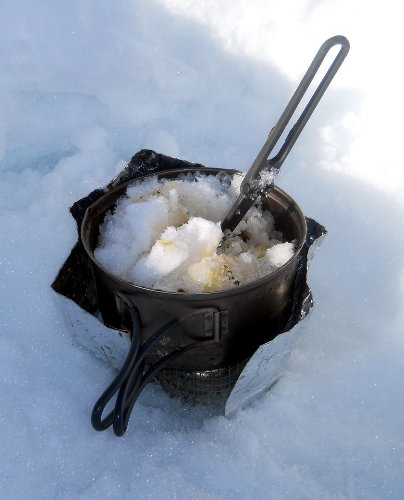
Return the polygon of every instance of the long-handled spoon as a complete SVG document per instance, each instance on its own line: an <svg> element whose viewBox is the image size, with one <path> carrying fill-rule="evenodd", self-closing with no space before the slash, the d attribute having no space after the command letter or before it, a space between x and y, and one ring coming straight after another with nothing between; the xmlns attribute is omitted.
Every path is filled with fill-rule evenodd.
<svg viewBox="0 0 404 500"><path fill-rule="evenodd" d="M233 231L260 195L268 195L274 185L273 176L262 175L266 172L276 174L286 158L331 81L340 67L348 52L350 47L348 40L343 36L334 36L323 43L281 116L270 132L267 140L245 176L241 185L239 196L222 222L221 227L223 231L228 230ZM295 124L291 129L278 153L272 158L268 158L317 72L330 49L336 45L342 46L331 65ZM266 178L271 179L266 182Z"/></svg>

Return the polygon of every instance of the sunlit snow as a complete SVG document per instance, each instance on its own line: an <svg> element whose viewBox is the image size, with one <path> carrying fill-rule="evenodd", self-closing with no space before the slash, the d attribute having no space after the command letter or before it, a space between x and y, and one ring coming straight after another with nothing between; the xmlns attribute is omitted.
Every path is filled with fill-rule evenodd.
<svg viewBox="0 0 404 500"><path fill-rule="evenodd" d="M139 0L53 2L49 0L7 0L2 3L0 21L0 304L1 498L367 498L402 498L404 489L404 264L402 132L401 17L397 3L308 1ZM252 406L227 419L202 406L188 406L169 396L157 385L148 386L136 404L126 435L118 440L112 432L96 433L90 424L92 406L113 376L113 370L74 343L50 285L77 238L76 226L68 210L73 202L108 182L139 149L146 148L209 166L247 170L323 40L338 33L347 36L352 46L349 55L281 170L277 183L298 202L304 213L324 225L329 231L311 266L309 280L316 303L312 313L304 322L282 379Z"/></svg>

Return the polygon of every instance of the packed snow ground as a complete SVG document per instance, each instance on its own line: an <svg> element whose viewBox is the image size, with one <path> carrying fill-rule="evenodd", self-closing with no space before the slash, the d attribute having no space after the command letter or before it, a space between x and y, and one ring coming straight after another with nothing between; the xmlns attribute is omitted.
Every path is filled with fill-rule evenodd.
<svg viewBox="0 0 404 500"><path fill-rule="evenodd" d="M3 1L0 22L0 198L1 424L0 497L14 498L401 498L404 490L404 258L402 153L398 143L403 108L397 96L403 82L395 68L401 59L397 40L399 13L375 4L341 2L283 2L255 0L247 2L179 0L58 2ZM189 407L167 396L158 386L150 386L141 396L124 437L118 440L111 432L95 433L89 421L92 405L114 375L109 368L73 343L50 285L76 239L76 227L67 209L74 201L107 182L135 152L144 147L206 165L247 169L321 43L333 34L345 34L352 43L351 52L283 168L279 183L299 204L304 212L326 226L329 232L309 271L316 306L304 324L282 380L253 406L228 420L203 407Z"/></svg>

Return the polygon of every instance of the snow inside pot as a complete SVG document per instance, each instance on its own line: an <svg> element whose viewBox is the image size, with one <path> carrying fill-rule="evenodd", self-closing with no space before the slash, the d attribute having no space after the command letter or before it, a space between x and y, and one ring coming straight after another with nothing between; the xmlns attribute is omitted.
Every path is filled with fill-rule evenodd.
<svg viewBox="0 0 404 500"><path fill-rule="evenodd" d="M143 287L172 292L195 293L211 292L237 287L266 276L284 264L293 256L295 242L284 241L283 234L275 228L274 218L268 210L264 210L258 201L238 225L236 231L222 230L221 223L238 197L243 175L231 175L223 170L216 175L207 175L201 172L187 173L180 172L177 177L169 179L152 176L140 179L128 185L125 194L118 199L112 210L108 211L100 229L98 243L93 253L99 265L121 279Z"/></svg>
<svg viewBox="0 0 404 500"><path fill-rule="evenodd" d="M291 289L294 284L300 254L306 239L306 221L295 201L279 188L275 188L267 199L262 200L263 207L273 215L276 230L282 233L284 240L293 243L290 259L261 278L225 289L200 292L168 291L144 286L123 279L105 268L94 255L100 236L100 228L130 184L126 182L102 196L87 209L81 228L81 237L84 248L92 262L98 291L99 307L105 324L116 329L129 329L135 346L127 359L128 364L134 363L138 365L127 370L133 375L122 399L126 400L131 392L135 395L142 386L162 369L166 369L161 379L168 387L177 385L180 379L189 389L189 377L193 374L211 384L209 373L217 381L230 373L238 374L243 364L261 344L272 339L284 329L291 312ZM158 178L173 180L201 172L200 167L158 172ZM228 176L229 184L235 172L204 168L202 174L217 177ZM106 400L102 400L92 422L102 426L100 417ZM176 385L170 378L170 370L175 372ZM149 367L145 373L143 366L146 363ZM148 176L139 179L147 182ZM144 237L139 230L138 238Z"/></svg>

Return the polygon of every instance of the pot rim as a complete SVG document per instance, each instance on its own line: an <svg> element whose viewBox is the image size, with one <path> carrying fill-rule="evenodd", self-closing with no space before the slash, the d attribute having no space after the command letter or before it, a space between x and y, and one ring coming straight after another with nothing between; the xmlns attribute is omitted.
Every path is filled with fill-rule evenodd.
<svg viewBox="0 0 404 500"><path fill-rule="evenodd" d="M98 262L94 255L94 251L90 247L85 237L85 227L88 225L92 209L106 196L112 196L117 191L121 191L125 192L128 186L133 183L149 177L156 176L160 179L164 179L167 174L171 177L176 174L199 173L210 175L217 175L222 172L235 175L242 175L242 172L232 169L205 167L203 169L199 167L185 167L187 168L174 169L148 173L127 181L104 193L101 197L88 207L83 218L80 229L80 239L87 255L95 266L112 280L117 282L130 293L140 293L156 297L172 299L197 300L204 300L211 297L220 298L220 297L237 295L261 286L270 279L279 275L289 266L292 261L297 260L307 237L307 225L306 220L300 208L293 198L276 185L269 195L270 198L273 192L280 194L287 201L293 204L295 209L302 221L304 221L304 233L299 244L296 248L292 257L281 266L269 274L256 280L234 287L215 291L195 293L167 291L146 287L127 281L112 273ZM114 205L118 199L116 197Z"/></svg>

